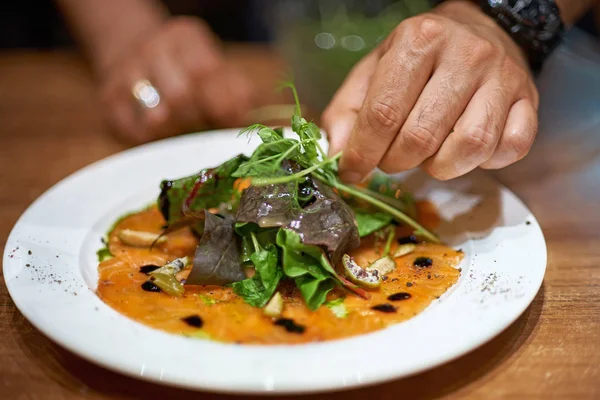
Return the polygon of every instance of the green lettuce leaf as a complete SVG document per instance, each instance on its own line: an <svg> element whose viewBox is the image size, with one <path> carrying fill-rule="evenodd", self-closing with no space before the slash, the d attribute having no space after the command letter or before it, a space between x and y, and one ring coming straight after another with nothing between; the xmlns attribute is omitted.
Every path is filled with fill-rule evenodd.
<svg viewBox="0 0 600 400"><path fill-rule="evenodd" d="M249 258L254 265L257 273L251 278L236 282L232 284L234 292L245 300L249 304L256 307L264 307L275 292L283 273L278 262L278 252L276 247L271 244L264 248L260 247Z"/></svg>
<svg viewBox="0 0 600 400"><path fill-rule="evenodd" d="M282 260L284 274L289 277L294 279L309 309L315 310L321 306L325 301L327 293L333 289L337 283L337 277L335 271L331 265L329 260L323 250L316 246L303 244L300 234L288 229L281 229L277 235L277 244L282 250L283 255Z"/></svg>
<svg viewBox="0 0 600 400"><path fill-rule="evenodd" d="M383 228L391 223L393 219L391 215L381 212L374 212L368 213L359 211L355 211L355 217L358 227L358 231L361 238L373 233Z"/></svg>

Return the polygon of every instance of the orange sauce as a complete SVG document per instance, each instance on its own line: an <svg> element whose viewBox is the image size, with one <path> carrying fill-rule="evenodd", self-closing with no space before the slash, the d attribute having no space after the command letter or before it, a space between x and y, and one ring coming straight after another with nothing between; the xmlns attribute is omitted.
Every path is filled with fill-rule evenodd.
<svg viewBox="0 0 600 400"><path fill-rule="evenodd" d="M115 257L100 263L97 293L102 300L119 312L134 320L154 328L177 334L201 337L207 336L217 341L253 344L290 344L337 339L371 332L411 318L421 312L435 299L457 282L460 273L457 267L464 254L443 245L419 244L414 252L395 259L397 266L377 290L370 291L371 298L366 300L336 288L328 296L328 300L346 296L343 303L347 311L346 318L338 318L329 307L323 306L313 312L306 307L300 294L293 284L281 284L280 291L285 299L282 317L293 319L295 323L305 326L305 332L301 334L287 332L283 327L274 325L273 319L263 315L263 310L248 305L229 288L213 286L185 286L185 296L180 298L172 297L162 292L147 292L140 287L149 277L139 271L140 267L150 264L163 265L168 261L184 256L192 257L198 241L188 229L169 234L167 242L150 250L124 246L115 235L121 228L159 233L165 222L155 207L124 218L119 222L109 237L109 249ZM361 246L350 253L360 265L367 265L379 258L382 247L373 236L361 240ZM419 218L427 228L436 224L436 213L428 203L419 203ZM202 329L191 327L181 319L191 315L199 315L204 323ZM420 256L433 259L433 265L425 268L413 266L414 260ZM391 304L398 309L392 313L386 313L370 308L385 303ZM390 302L386 297L399 292L410 293L410 299ZM405 237L410 231L399 228L396 235ZM179 273L178 278L184 278L189 273L189 268Z"/></svg>

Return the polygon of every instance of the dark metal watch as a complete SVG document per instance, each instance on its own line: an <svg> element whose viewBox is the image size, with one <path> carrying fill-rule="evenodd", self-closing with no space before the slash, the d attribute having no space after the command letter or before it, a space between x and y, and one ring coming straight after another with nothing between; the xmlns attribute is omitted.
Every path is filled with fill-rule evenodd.
<svg viewBox="0 0 600 400"><path fill-rule="evenodd" d="M561 19L559 10L554 0L480 0L480 4L484 12L495 19L501 27L507 31L516 43L520 45L527 55L533 70L539 70L545 60L561 41L564 30L564 25Z"/></svg>

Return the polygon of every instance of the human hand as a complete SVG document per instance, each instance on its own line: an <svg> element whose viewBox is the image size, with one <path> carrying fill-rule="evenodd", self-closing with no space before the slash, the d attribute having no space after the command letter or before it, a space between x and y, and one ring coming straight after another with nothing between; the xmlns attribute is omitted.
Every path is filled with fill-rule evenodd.
<svg viewBox="0 0 600 400"><path fill-rule="evenodd" d="M526 59L517 45L495 22L469 1L449 1L427 13L403 21L382 44L355 66L323 114L323 124L329 135L331 154L344 150L340 163L340 177L350 183L358 182L377 166L389 174L420 166L434 178L445 180L460 176L478 167L492 169L501 168L517 161L527 154L537 132L538 94L529 71Z"/></svg>
<svg viewBox="0 0 600 400"><path fill-rule="evenodd" d="M100 72L101 98L109 122L118 134L126 140L139 143L184 132L192 131L208 125L225 126L240 126L251 105L252 85L242 74L224 60L215 37L201 20L187 17L176 17L166 21L154 32L134 44L106 69ZM145 81L152 83L161 99L156 107L145 107L135 99L132 91L135 83Z"/></svg>

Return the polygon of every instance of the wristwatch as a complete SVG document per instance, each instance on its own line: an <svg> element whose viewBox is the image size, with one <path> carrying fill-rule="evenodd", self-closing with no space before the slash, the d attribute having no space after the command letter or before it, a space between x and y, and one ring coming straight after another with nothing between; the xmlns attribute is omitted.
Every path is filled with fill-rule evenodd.
<svg viewBox="0 0 600 400"><path fill-rule="evenodd" d="M564 25L561 19L559 9L554 0L481 0L480 4L483 11L488 15L494 18L500 26L510 34L513 39L524 51L528 57L533 71L539 70L545 60L561 41L564 31Z"/></svg>
<svg viewBox="0 0 600 400"><path fill-rule="evenodd" d="M479 0L479 4L485 13L496 20L499 25L504 29L523 50L528 57L532 69L535 73L540 70L542 65L545 60L561 41L564 31L564 25L561 19L559 10L554 0ZM432 0L434 6L444 2L444 0Z"/></svg>

